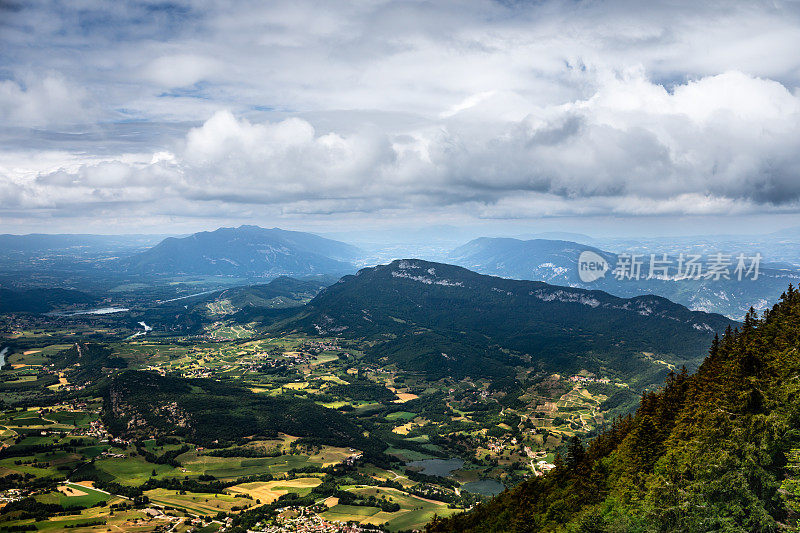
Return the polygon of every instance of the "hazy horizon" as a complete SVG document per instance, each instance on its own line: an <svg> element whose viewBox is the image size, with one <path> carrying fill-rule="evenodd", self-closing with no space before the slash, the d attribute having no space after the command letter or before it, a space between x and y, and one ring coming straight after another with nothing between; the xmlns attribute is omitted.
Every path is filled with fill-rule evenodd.
<svg viewBox="0 0 800 533"><path fill-rule="evenodd" d="M585 225L585 232L577 224L566 228L548 224L532 224L511 226L439 224L427 225L391 225L366 229L354 225L338 229L327 226L286 224L281 221L265 222L244 221L218 225L192 225L182 226L183 230L170 231L172 225L149 231L50 231L45 230L17 231L4 231L0 234L17 236L36 235L155 236L179 236L202 232L211 232L218 229L252 225L264 228L277 228L282 230L307 232L338 240L386 241L419 242L424 233L432 233L438 239L445 237L449 240L459 241L465 238L496 237L523 239L537 238L559 240L569 240L569 236L582 237L592 239L649 239L662 239L696 237L737 237L760 236L789 231L800 231L800 225L790 224L768 228L764 232L757 228L741 231L719 226L716 231L665 231L658 233L640 227L626 232L624 224L614 224L619 230L598 232L596 226ZM657 226L655 228L666 229L670 226Z"/></svg>

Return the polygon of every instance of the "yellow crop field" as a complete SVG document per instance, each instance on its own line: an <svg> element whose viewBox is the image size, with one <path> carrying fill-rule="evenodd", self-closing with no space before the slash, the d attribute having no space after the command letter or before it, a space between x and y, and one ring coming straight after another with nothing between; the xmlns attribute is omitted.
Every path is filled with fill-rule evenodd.
<svg viewBox="0 0 800 533"><path fill-rule="evenodd" d="M255 500L260 500L262 504L270 503L274 501L279 497L290 492L301 494L307 494L313 488L317 486L321 483L321 479L316 477L306 477L289 480L277 480L265 482L254 482L237 485L228 488L227 491L236 494L246 494L250 496Z"/></svg>

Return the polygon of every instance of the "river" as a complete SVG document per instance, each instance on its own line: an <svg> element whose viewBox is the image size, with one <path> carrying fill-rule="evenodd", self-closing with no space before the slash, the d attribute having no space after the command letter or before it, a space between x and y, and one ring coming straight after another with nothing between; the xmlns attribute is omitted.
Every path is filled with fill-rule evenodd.
<svg viewBox="0 0 800 533"><path fill-rule="evenodd" d="M145 322L141 321L137 323L143 327L143 331L137 332L126 338L125 340L130 340L137 337L145 335L150 331L152 331L152 327L148 325Z"/></svg>
<svg viewBox="0 0 800 533"><path fill-rule="evenodd" d="M198 296L206 295L212 293L221 291L221 289L215 289L201 292L187 295L165 300L160 300L155 303L161 304L173 302L182 300Z"/></svg>
<svg viewBox="0 0 800 533"><path fill-rule="evenodd" d="M54 312L46 313L45 316L50 316L65 317L81 315L102 315L129 311L131 309L118 307L104 307L106 308L89 309L91 310L74 311Z"/></svg>

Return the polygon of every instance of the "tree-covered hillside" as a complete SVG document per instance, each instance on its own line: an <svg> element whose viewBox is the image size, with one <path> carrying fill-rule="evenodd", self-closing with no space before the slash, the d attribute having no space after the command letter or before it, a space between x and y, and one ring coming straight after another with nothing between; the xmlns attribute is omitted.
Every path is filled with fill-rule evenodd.
<svg viewBox="0 0 800 533"><path fill-rule="evenodd" d="M273 437L281 432L328 444L357 447L361 449L374 449L374 443L364 438L363 430L337 411L320 406L311 401L298 398L258 395L246 389L210 379L188 379L158 375L152 372L127 371L112 377L104 399L104 421L113 434L130 438L139 438L151 435L179 435L190 441L207 446L213 443L235 443L254 436Z"/></svg>
<svg viewBox="0 0 800 533"><path fill-rule="evenodd" d="M428 532L587 531L776 531L797 527L800 498L800 352L800 292L790 287L777 304L760 319L750 312L740 331L729 331L712 345L708 356L695 375L684 373L670 375L662 391L645 395L635 416L619 420L585 448L576 440L571 441L568 452L556 459L557 468L544 477L532 479L467 513L429 525Z"/></svg>
<svg viewBox="0 0 800 533"><path fill-rule="evenodd" d="M656 295L622 299L603 292L555 286L540 282L512 280L478 274L457 266L414 260L394 261L390 264L361 270L358 275L346 277L323 291L293 320L280 326L287 329L294 328L313 334L363 337L376 342L369 355L382 362L395 363L404 369L426 372L430 377L477 375L509 375L515 366L540 366L552 372L570 372L584 368L599 373L624 373L625 377L640 376L644 385L662 381L669 364L697 367L703 356L703 345L733 322L719 315L691 311ZM645 359L644 353L654 354L665 364L659 365Z"/></svg>
<svg viewBox="0 0 800 533"><path fill-rule="evenodd" d="M280 276L269 283L231 288L215 293L198 305L207 306L210 302L212 306L216 303L221 304L220 307L227 307L233 313L247 308L264 309L294 307L300 306L310 300L329 284L320 280L311 281L297 279L285 276Z"/></svg>

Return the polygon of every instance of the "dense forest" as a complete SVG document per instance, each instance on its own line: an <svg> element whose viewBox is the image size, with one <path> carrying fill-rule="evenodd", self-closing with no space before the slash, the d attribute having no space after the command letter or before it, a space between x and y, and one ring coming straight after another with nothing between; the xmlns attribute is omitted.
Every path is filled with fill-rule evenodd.
<svg viewBox="0 0 800 533"><path fill-rule="evenodd" d="M134 438L152 435L179 435L204 446L217 446L245 442L249 436L274 437L280 432L302 437L309 441L342 446L351 446L368 451L376 451L376 441L364 437L363 430L337 411L320 406L309 400L291 397L274 397L256 394L244 388L208 379L188 379L158 375L152 372L126 371L114 376L105 393L103 418L108 428L116 435Z"/></svg>
<svg viewBox="0 0 800 533"><path fill-rule="evenodd" d="M776 305L759 319L751 309L740 330L728 330L721 339L715 339L703 364L693 376L685 372L670 375L662 390L645 395L635 415L619 419L586 447L577 439L571 440L566 452L556 458L557 468L542 477L531 479L466 513L430 524L427 532L588 531L778 531L797 525L800 498L800 352L800 292L790 286Z"/></svg>

